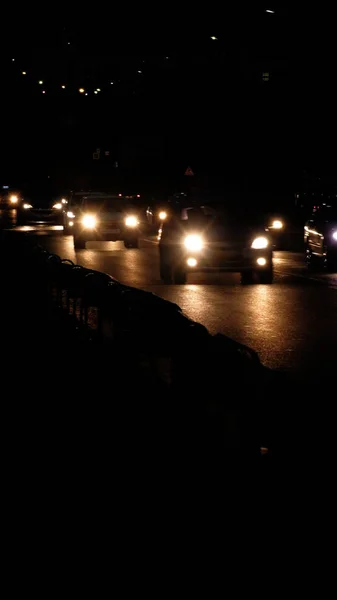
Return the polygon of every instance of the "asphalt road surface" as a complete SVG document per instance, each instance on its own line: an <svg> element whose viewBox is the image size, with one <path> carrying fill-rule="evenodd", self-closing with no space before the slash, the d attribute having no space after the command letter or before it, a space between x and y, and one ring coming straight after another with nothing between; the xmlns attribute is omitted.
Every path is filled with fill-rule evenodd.
<svg viewBox="0 0 337 600"><path fill-rule="evenodd" d="M86 250L74 251L72 236L63 236L62 231L30 231L25 234L33 236L50 251L90 268L106 272L123 283L144 289L176 303L193 319L202 323L213 333L219 332L253 348L266 366L286 371L308 383L332 375L337 365L337 274L310 273L304 264L303 255L299 253L275 252L274 260L275 270L275 281L273 285L241 286L239 274L190 274L187 285L163 285L159 277L158 252L157 242L153 236L141 240L139 249L125 249L122 242L88 243Z"/></svg>

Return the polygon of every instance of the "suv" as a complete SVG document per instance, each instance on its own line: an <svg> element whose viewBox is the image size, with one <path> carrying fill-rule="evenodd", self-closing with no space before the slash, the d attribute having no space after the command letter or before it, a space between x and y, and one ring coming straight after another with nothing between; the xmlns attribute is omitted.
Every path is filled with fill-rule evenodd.
<svg viewBox="0 0 337 600"><path fill-rule="evenodd" d="M195 207L182 209L179 215L171 216L164 224L161 231L159 244L160 260L160 276L165 283L171 283L182 284L186 283L188 273L194 271L220 271L241 272L241 283L252 283L256 282L270 284L273 280L273 261L272 242L264 226L255 222L255 218L249 219L245 210L241 212L218 210L207 206Z"/></svg>
<svg viewBox="0 0 337 600"><path fill-rule="evenodd" d="M76 216L73 222L74 248L78 249L85 248L86 241L114 241L123 240L126 248L137 248L139 244L140 224L138 211L129 201L118 196L104 194L90 195L83 197L76 211Z"/></svg>

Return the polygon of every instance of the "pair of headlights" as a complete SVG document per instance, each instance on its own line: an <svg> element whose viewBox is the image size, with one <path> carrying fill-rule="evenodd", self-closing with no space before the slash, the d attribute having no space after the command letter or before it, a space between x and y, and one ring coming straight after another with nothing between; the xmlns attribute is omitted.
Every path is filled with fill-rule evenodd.
<svg viewBox="0 0 337 600"><path fill-rule="evenodd" d="M187 235L184 240L184 244L187 250L195 252L199 252L203 249L204 245L204 241L201 235L195 234ZM266 249L269 245L269 240L265 237L261 236L254 239L250 247L257 250Z"/></svg>
<svg viewBox="0 0 337 600"><path fill-rule="evenodd" d="M84 215L82 219L82 225L87 229L93 229L97 226L98 222L97 216L93 215ZM125 217L124 222L126 227L131 228L136 228L139 224L138 218L137 217L133 215L128 215L130 216Z"/></svg>

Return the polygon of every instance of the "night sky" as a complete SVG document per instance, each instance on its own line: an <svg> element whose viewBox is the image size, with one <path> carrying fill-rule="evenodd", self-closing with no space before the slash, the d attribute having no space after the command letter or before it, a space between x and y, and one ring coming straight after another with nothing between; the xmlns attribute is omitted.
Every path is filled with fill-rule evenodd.
<svg viewBox="0 0 337 600"><path fill-rule="evenodd" d="M322 27L317 27L317 14L286 9L281 4L226 7L208 3L199 10L195 4L184 10L163 6L123 10L91 7L86 15L83 8L76 15L57 7L49 11L7 16L8 27L2 25L2 45L1 180L41 183L49 177L56 184L66 186L81 183L85 172L106 177L120 173L144 186L152 180L153 184L176 184L189 164L202 180L221 188L236 186L259 188L264 186L289 187L304 167L334 169L335 151L327 153L323 130L332 141L335 127L335 96L330 95L336 74L330 69L335 53L329 31L329 19L320 21ZM92 157L96 148L100 148L105 159L96 164ZM266 13L266 9L275 10L275 14Z"/></svg>

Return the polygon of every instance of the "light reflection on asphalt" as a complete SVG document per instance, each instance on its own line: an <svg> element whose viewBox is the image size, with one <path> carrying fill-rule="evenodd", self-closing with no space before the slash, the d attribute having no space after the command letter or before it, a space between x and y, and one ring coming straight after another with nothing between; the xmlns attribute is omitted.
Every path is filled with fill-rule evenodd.
<svg viewBox="0 0 337 600"><path fill-rule="evenodd" d="M293 372L314 375L337 363L336 343L337 335L337 295L335 290L328 286L337 281L337 275L322 274L313 279L303 263L303 255L285 252L275 252L275 283L271 285L255 285L241 286L239 274L192 274L185 286L163 285L159 277L158 249L154 243L142 240L140 249L125 249L122 242L112 243L107 242L89 244L87 250L74 251L72 236L64 236L58 233L53 236L38 238L39 243L45 244L49 250L89 268L106 272L123 283L150 291L177 304L193 319L202 323L213 333L222 333L256 350L264 364L270 367L283 369Z"/></svg>

